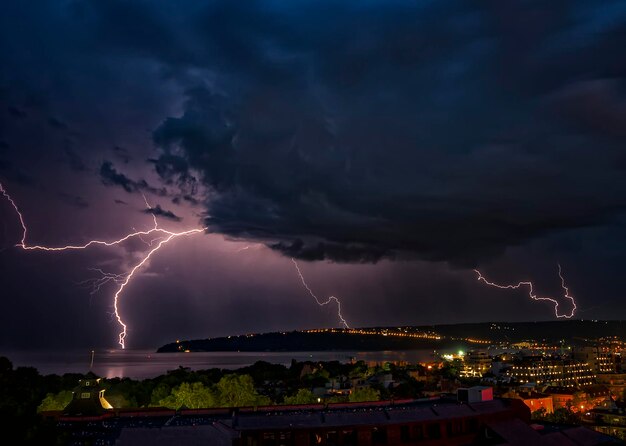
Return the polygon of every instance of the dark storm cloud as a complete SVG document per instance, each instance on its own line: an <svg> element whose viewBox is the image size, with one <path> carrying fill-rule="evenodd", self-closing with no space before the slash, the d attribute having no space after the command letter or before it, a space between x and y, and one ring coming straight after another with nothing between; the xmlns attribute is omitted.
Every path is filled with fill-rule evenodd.
<svg viewBox="0 0 626 446"><path fill-rule="evenodd" d="M174 221L178 221L176 222L182 221L182 218L173 213L172 211L163 209L158 203L155 207L148 208L142 211L144 213L151 214L155 216L162 217Z"/></svg>
<svg viewBox="0 0 626 446"><path fill-rule="evenodd" d="M15 167L13 163L10 159L11 146L5 141L0 140L0 173L3 177L20 184L25 185L31 185L34 183L34 179L23 171L22 169Z"/></svg>
<svg viewBox="0 0 626 446"><path fill-rule="evenodd" d="M61 130L67 130L69 129L68 125L64 122L55 117L52 117L48 118L48 124L52 127Z"/></svg>
<svg viewBox="0 0 626 446"><path fill-rule="evenodd" d="M536 279L538 292L560 291L552 262L559 260L584 317L623 315L620 278L625 264L626 125L626 14L624 1L547 0L399 2L392 0L267 2L127 0L42 1L5 3L0 19L0 177L23 207L33 242L68 243L94 237L116 237L134 227L149 227L150 219L133 210L142 192L162 195L161 205L185 217L185 227L199 227L192 214L224 238L263 243L286 257L356 263L387 259L441 259L457 265L480 265L496 280ZM219 314L220 334L325 324L335 319L316 319L290 261L261 249L246 249L245 256L223 255L235 248L218 236L177 243L156 257L146 272L180 268L178 273L154 278L152 290L139 280L128 292L144 301L125 299L121 309L133 327L131 342L150 346L188 331L187 315ZM320 293L341 295L350 323L367 324L550 317L552 309L511 292L511 300L500 300L502 292L474 285L471 271L451 272L443 262L384 262L373 266L302 265L305 276ZM116 327L109 321L110 289L93 301L102 316L102 325L85 313L85 290L74 285L85 279L85 264L119 272L146 247L138 239L125 253L91 249L62 257L10 249L0 252L5 294L21 305L0 321L0 342L9 346L58 342L64 346L113 344ZM11 247L19 240L20 228L10 205L0 202L2 246ZM89 199L89 212L58 212L56 191ZM217 334L202 317L195 332L202 336ZM302 303L303 317L296 318L291 306ZM59 159L75 169L57 169ZM148 328L159 310L164 317ZM73 334L50 337L49 332Z"/></svg>
<svg viewBox="0 0 626 446"><path fill-rule="evenodd" d="M415 257L471 265L533 238L567 229L606 224L625 210L626 179L619 166L623 166L626 72L625 58L615 57L626 44L626 11L622 3L556 2L436 2L412 5L383 2L361 3L300 2L292 7L253 3L243 12L232 3L218 2L196 13L189 30L206 51L190 43L175 61L170 52L139 41L144 51L152 52L175 72L193 65L213 74L210 80L188 89L184 114L166 119L154 133L154 141L165 153L154 166L169 184L193 174L209 189L206 224L215 232L263 242L287 255L315 260L375 261L383 257Z"/></svg>
<svg viewBox="0 0 626 446"><path fill-rule="evenodd" d="M17 119L21 119L26 117L27 113L19 108L14 106L9 106L7 110L11 116Z"/></svg>
<svg viewBox="0 0 626 446"><path fill-rule="evenodd" d="M104 161L100 168L100 178L105 185L116 186L122 187L126 192L131 193L142 191L147 191L160 196L165 196L166 192L164 188L156 188L150 185L144 180L134 180L119 172L116 169L110 161Z"/></svg>
<svg viewBox="0 0 626 446"><path fill-rule="evenodd" d="M133 159L128 150L124 148L117 146L113 147L113 151L116 157L126 164L127 164Z"/></svg>
<svg viewBox="0 0 626 446"><path fill-rule="evenodd" d="M184 157L169 154L165 154L156 159L149 159L148 162L153 163L156 171L163 180L168 184L177 184L181 190L186 190L193 194L197 193L197 181L195 177L189 173L189 166L187 161Z"/></svg>
<svg viewBox="0 0 626 446"><path fill-rule="evenodd" d="M87 170L86 164L80 155L79 155L68 145L67 144L64 150L68 162L72 170L79 172L82 172Z"/></svg>
<svg viewBox="0 0 626 446"><path fill-rule="evenodd" d="M193 206L197 206L201 204L201 201L188 194L184 194L186 195L178 195L172 198L172 202L178 205L182 203L180 202L185 202Z"/></svg>
<svg viewBox="0 0 626 446"><path fill-rule="evenodd" d="M444 260L467 265L498 255L507 248L550 233L611 222L624 210L626 191L624 144L626 62L621 53L626 44L626 11L622 2L554 1L473 2L465 1L414 2L351 2L301 1L289 4L254 1L242 8L235 2L186 2L184 8L165 2L72 2L63 7L50 3L35 11L12 4L12 20L28 17L58 55L47 63L41 80L11 39L3 39L2 50L27 68L2 82L7 85L31 83L29 100L10 102L44 107L56 88L74 84L89 92L114 91L122 80L143 80L149 66L166 82L173 82L187 93L182 113L164 119L152 135L160 153L148 160L169 190L174 203L204 201L206 222L212 231L264 243L288 255L310 259L371 262L384 257ZM130 192L150 191L164 195L164 190L119 172L109 160L100 166L101 180ZM68 126L54 116L70 116L51 108L44 114L55 129ZM24 36L38 57L48 53L36 36ZM143 158L118 147L113 152L120 163ZM97 113L114 117L119 110L102 106ZM57 73L76 66L69 81ZM49 78L48 90L32 87ZM208 191L205 198L198 194L200 184Z"/></svg>
<svg viewBox="0 0 626 446"><path fill-rule="evenodd" d="M119 172L114 168L112 162L106 161L102 163L100 170L100 176L104 184L111 185L117 185L122 187L125 191L129 193L136 192L138 189L138 183L132 180L125 175Z"/></svg>
<svg viewBox="0 0 626 446"><path fill-rule="evenodd" d="M626 94L624 82L608 79L601 79L578 82L559 91L553 99L554 110L576 129L580 129L598 136L598 137L611 138L617 142L626 139Z"/></svg>

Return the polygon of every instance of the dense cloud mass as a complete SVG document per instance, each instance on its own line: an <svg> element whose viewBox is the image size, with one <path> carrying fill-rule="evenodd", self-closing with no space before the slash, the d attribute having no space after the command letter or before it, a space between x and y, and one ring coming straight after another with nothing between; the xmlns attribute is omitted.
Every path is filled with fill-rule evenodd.
<svg viewBox="0 0 626 446"><path fill-rule="evenodd" d="M383 257L417 257L471 265L531 238L566 229L606 223L623 211L626 182L623 147L626 115L624 58L616 58L615 49L626 45L626 9L618 3L594 5L587 2L518 2L437 2L408 6L384 2L344 4L305 2L291 8L255 2L246 13L222 1L199 12L191 29L197 46L181 52L181 60L163 60L179 69L196 65L211 76L188 90L183 114L166 119L154 133L154 141L164 152L158 165L167 175L196 173L209 190L206 223L211 230L238 238L259 240L288 255L314 260L375 261Z"/></svg>
<svg viewBox="0 0 626 446"><path fill-rule="evenodd" d="M551 1L482 2L446 1L419 3L300 1L290 5L258 1L249 3L244 11L234 2L190 2L181 8L167 4L75 1L52 13L60 25L68 25L58 40L81 34L82 44L73 49L81 54L87 47L108 63L130 60L158 65L164 75L186 91L181 113L163 119L152 135L161 155L148 160L170 191L124 175L108 160L100 164L101 180L130 192L143 190L194 203L200 200L198 185L204 185L207 227L232 238L258 241L294 257L352 262L372 262L384 257L445 260L466 266L498 255L507 247L559 230L608 223L623 209L626 185L624 149L626 106L624 93L626 62L616 55L626 42L626 10L621 2ZM84 160L70 147L64 150L74 170L85 170ZM13 120L23 120L29 113L16 104L7 109ZM48 125L65 132L72 126L50 114ZM114 154L125 165L132 157L129 151L115 145ZM142 75L131 69L126 76ZM70 56L62 53L59 63Z"/></svg>
<svg viewBox="0 0 626 446"><path fill-rule="evenodd" d="M151 214L155 216L165 218L174 221L180 221L183 219L172 212L172 211L164 209L159 205L148 208L143 211L145 213Z"/></svg>
<svg viewBox="0 0 626 446"><path fill-rule="evenodd" d="M104 161L100 168L100 177L104 184L120 186L127 192L131 193L143 191L147 191L157 195L163 196L167 193L164 188L158 189L148 184L146 180L143 179L139 180L134 180L122 173L117 171L116 169L110 161Z"/></svg>

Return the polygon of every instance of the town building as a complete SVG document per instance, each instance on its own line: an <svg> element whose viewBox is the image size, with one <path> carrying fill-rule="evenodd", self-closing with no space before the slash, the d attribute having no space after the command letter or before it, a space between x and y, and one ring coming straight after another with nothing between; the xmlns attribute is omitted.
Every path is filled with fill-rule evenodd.
<svg viewBox="0 0 626 446"><path fill-rule="evenodd" d="M542 357L528 357L518 362L505 372L518 384L535 383L538 385L548 385L572 387L577 386L581 386L593 384L595 379L595 374L587 363L570 360L554 359L545 359Z"/></svg>
<svg viewBox="0 0 626 446"><path fill-rule="evenodd" d="M626 393L626 373L609 373L607 374L597 374L597 380L598 384L606 385L610 391L613 397L618 400L624 401Z"/></svg>
<svg viewBox="0 0 626 446"><path fill-rule="evenodd" d="M79 380L79 385L73 390L73 398L63 412L69 415L80 415L87 416L100 415L113 408L111 404L104 397L105 390L101 387L101 379L90 373L83 379Z"/></svg>
<svg viewBox="0 0 626 446"><path fill-rule="evenodd" d="M554 407L552 395L532 390L528 391L513 391L505 394L504 396L510 398L516 398L521 400L530 409L531 413L543 409L548 414L554 413Z"/></svg>
<svg viewBox="0 0 626 446"><path fill-rule="evenodd" d="M471 378L477 377L478 378L491 371L492 361L487 351L483 350L469 350L463 359L463 368L461 371L461 376Z"/></svg>
<svg viewBox="0 0 626 446"><path fill-rule="evenodd" d="M457 389L457 397L458 401L462 402L473 403L489 401L493 400L493 388L486 386L474 386L469 388L461 388Z"/></svg>
<svg viewBox="0 0 626 446"><path fill-rule="evenodd" d="M552 397L554 409L565 408L569 409L575 412L584 412L601 404L608 399L610 399L610 393L608 387L601 385L588 385L590 386L576 387L554 386L546 386L542 388L542 392Z"/></svg>
<svg viewBox="0 0 626 446"><path fill-rule="evenodd" d="M79 444L86 435L91 444L127 446L164 446L205 444L215 446L309 446L320 445L333 446L415 445L436 446L488 445L509 444L515 445L530 444L537 446L559 444L592 446L620 444L608 436L582 427L548 428L530 423L530 409L517 399L491 399L491 389L477 386L474 393L481 396L477 402L466 402L445 398L357 403L313 404L290 406L276 406L174 410L163 408L129 409L113 409L99 415L85 416L71 416L58 413L43 415L57 420L59 428L65 432L71 444Z"/></svg>
<svg viewBox="0 0 626 446"><path fill-rule="evenodd" d="M612 400L607 400L604 404L588 411L584 416L583 421L593 429L599 432L613 436L622 440L626 440L626 408L621 404L619 405Z"/></svg>
<svg viewBox="0 0 626 446"><path fill-rule="evenodd" d="M344 404L320 408L301 406L294 408L265 408L255 411L239 410L222 419L209 418L203 423L200 415L190 413L180 416L174 424L149 427L136 426L123 427L115 445L122 446L197 444L209 444L218 446L297 446L332 445L336 446L413 445L437 446L488 445L556 445L593 446L619 444L617 440L582 427L549 428L530 424L530 413L527 407L517 400L494 400L475 403L461 403L451 400L438 399L426 402L415 401L398 404L387 402ZM190 427L191 419L196 425Z"/></svg>
<svg viewBox="0 0 626 446"><path fill-rule="evenodd" d="M576 361L588 363L595 374L610 373L614 373L619 371L621 364L621 355L616 354L610 346L606 345L598 345L594 346L575 347L572 351L572 358Z"/></svg>

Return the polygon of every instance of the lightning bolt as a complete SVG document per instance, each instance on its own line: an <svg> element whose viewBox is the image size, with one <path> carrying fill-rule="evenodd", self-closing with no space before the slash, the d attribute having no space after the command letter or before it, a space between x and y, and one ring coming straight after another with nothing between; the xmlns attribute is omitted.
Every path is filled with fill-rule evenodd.
<svg viewBox="0 0 626 446"><path fill-rule="evenodd" d="M310 295L314 298L316 302L319 306L323 306L327 305L331 302L335 302L337 306L337 311L338 317L342 325L346 328L350 328L348 324L342 315L341 310L341 303L339 299L334 296L330 296L326 301L322 302L313 292L307 284L296 260L292 257L292 261L296 269L298 275L303 285Z"/></svg>
<svg viewBox="0 0 626 446"><path fill-rule="evenodd" d="M7 199L14 209L19 219L22 229L22 236L20 241L16 246L24 250L58 251L75 250L83 250L93 246L103 246L110 247L118 245L137 237L150 248L145 256L128 271L121 274L110 273L98 268L91 268L90 270L98 273L100 277L79 282L80 285L86 285L91 287L90 295L97 293L105 285L112 282L117 286L113 299L114 316L121 328L118 337L118 343L124 350L128 326L122 318L119 308L119 303L125 290L137 273L159 249L174 239L204 232L207 228L194 228L179 232L173 232L159 227L156 215L151 213L154 225L151 229L142 231L135 231L118 239L109 241L99 240L91 240L81 245L50 246L34 245L28 245L26 241L28 232L24 217L16 203L0 183L0 193ZM336 302L339 320L344 327L349 328L348 324L341 314L341 303L337 297L331 295L324 303L315 295L307 284L296 261L292 258L294 265L302 283L308 292L315 300L319 306L325 306L332 302ZM146 197L142 194L147 209L153 210ZM252 248L252 246L245 246L236 252L240 252ZM144 236L153 236L148 240L144 239Z"/></svg>
<svg viewBox="0 0 626 446"><path fill-rule="evenodd" d="M18 207L11 197L6 191L0 182L0 192L10 203L14 209L18 216L23 230L23 235L19 246L25 247L25 241L27 233L27 229L22 215Z"/></svg>
<svg viewBox="0 0 626 446"><path fill-rule="evenodd" d="M125 341L127 334L127 325L121 317L118 305L124 290L135 276L136 272L145 265L148 260L160 249L166 244L176 238L204 232L207 228L196 228L178 232L169 231L159 227L156 216L152 213L154 227L146 231L135 231L119 239L111 241L91 240L82 245L71 245L52 247L37 245L28 246L26 240L28 231L23 215L15 202L0 182L0 193L9 201L19 218L22 229L22 239L16 246L24 250L62 251L69 250L81 250L96 245L100 245L109 247L119 245L128 240L137 237L146 242L142 237L158 233L161 237L153 239L149 244L151 248L145 256L126 273L122 274L114 274L94 269L103 276L99 279L91 279L85 282L92 284L92 294L96 292L105 284L112 281L118 285L113 301L114 313L116 319L121 328L117 341L123 350L125 346ZM148 209L152 209L144 195L143 197ZM155 247L151 245L159 240Z"/></svg>
<svg viewBox="0 0 626 446"><path fill-rule="evenodd" d="M89 279L81 283L90 283L92 287L91 294L97 293L104 284L112 282L118 286L113 299L114 315L118 323L122 328L118 336L118 343L124 350L127 333L127 325L122 318L119 309L119 302L125 289L130 283L137 273L159 249L174 239L204 232L207 228L194 228L179 232L173 232L159 227L156 215L152 213L154 225L150 230L132 232L116 240L109 241L97 240L91 240L81 245L50 246L33 245L29 246L26 242L28 231L23 215L15 202L0 182L0 192L8 201L14 209L19 219L22 229L22 238L16 246L24 250L60 251L69 250L80 250L99 245L109 247L119 245L135 237L139 238L151 248L145 256L126 273L120 274L107 273L99 269L92 269L102 276L98 279ZM564 293L564 297L572 302L572 308L570 313L559 314L559 303L556 299L549 297L540 297L536 295L531 281L521 281L516 284L503 285L488 281L478 269L474 270L478 276L477 280L495 288L506 289L519 289L527 286L529 298L538 301L548 301L553 303L556 318L573 318L577 307L574 297L570 295L562 273L562 266L558 263L558 273ZM345 328L350 328L341 312L341 302L337 297L331 296L325 301L321 301L307 284L296 260L291 258L303 286L320 307L336 302L338 318ZM148 242L142 236L149 236L154 234L159 235ZM144 195L144 201L148 209L153 209ZM246 246L236 252L247 250L251 246ZM152 245L158 241L157 246Z"/></svg>
<svg viewBox="0 0 626 446"><path fill-rule="evenodd" d="M476 274L478 275L477 280L481 281L490 286L502 289L519 289L523 287L528 287L528 294L531 299L538 301L548 301L554 303L554 310L556 318L564 318L568 319L573 317L577 308L577 307L574 297L569 294L569 289L566 285L564 277L562 273L562 269L560 264L557 264L558 268L558 274L561 281L561 286L564 292L564 298L569 299L573 305L570 313L559 314L559 303L556 299L549 297L540 297L535 294L533 287L533 283L530 281L521 281L516 284L503 285L491 282L486 279L479 270L475 269Z"/></svg>
<svg viewBox="0 0 626 446"><path fill-rule="evenodd" d="M120 285L114 296L114 313L116 318L122 329L118 336L118 342L124 350L125 347L125 339L127 335L127 326L122 319L119 312L118 303L122 293L125 288L134 276L137 270L141 268L150 258L157 251L164 245L173 239L179 237L204 232L207 228L198 228L176 233L172 233L166 230L165 232L171 234L159 241L157 245L149 251L147 255L137 264L132 268Z"/></svg>

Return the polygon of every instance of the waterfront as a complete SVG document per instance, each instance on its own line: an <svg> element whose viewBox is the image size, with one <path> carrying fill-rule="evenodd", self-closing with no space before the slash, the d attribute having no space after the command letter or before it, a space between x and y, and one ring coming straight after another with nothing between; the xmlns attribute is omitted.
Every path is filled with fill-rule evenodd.
<svg viewBox="0 0 626 446"><path fill-rule="evenodd" d="M387 361L397 361L418 362L432 359L433 350L379 351L362 352L354 351L293 352L204 352L182 353L156 353L152 350L132 350L100 349L95 351L92 371L97 375L108 378L119 377L138 379L152 378L182 366L195 370L214 368L227 369L236 369L250 365L260 360L278 364L289 365L293 359L300 361L330 361L335 360L346 362L351 359L380 362ZM66 351L1 351L0 356L7 356L15 367L35 367L42 374L86 373L90 368L91 352L87 349Z"/></svg>

